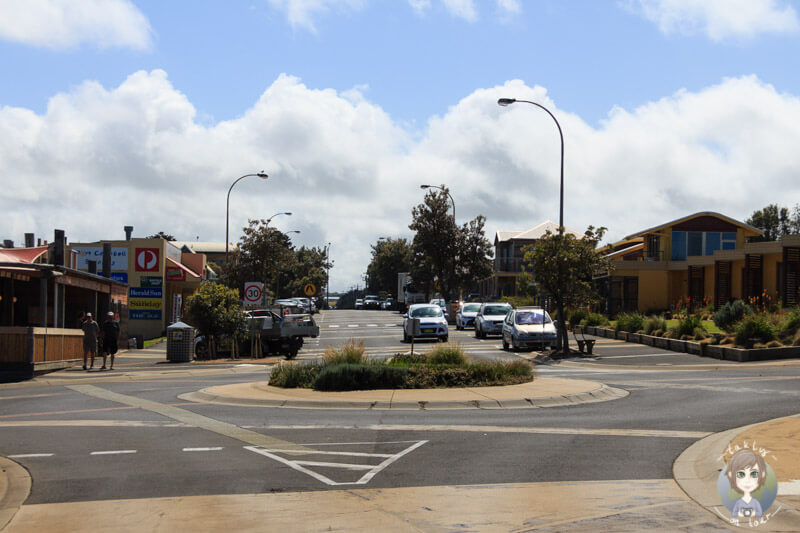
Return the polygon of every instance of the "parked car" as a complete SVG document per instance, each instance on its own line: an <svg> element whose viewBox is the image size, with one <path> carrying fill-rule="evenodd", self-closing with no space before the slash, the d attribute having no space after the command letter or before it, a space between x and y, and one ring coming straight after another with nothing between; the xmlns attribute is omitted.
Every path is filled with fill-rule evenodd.
<svg viewBox="0 0 800 533"><path fill-rule="evenodd" d="M403 331L403 341L407 342L412 338L436 338L443 342L447 342L448 338L448 324L441 307L435 304L414 304L409 307L408 313L404 314ZM420 320L419 334L415 334L411 327L411 323L409 318L415 318Z"/></svg>
<svg viewBox="0 0 800 533"><path fill-rule="evenodd" d="M545 350L556 344L557 335L554 322L546 311L539 307L523 307L513 310L507 314L502 327L502 336L503 350L511 347L514 351L521 348Z"/></svg>
<svg viewBox="0 0 800 533"><path fill-rule="evenodd" d="M375 295L366 295L363 301L363 309L380 309L380 298Z"/></svg>
<svg viewBox="0 0 800 533"><path fill-rule="evenodd" d="M462 330L468 327L475 327L475 318L481 307L481 303L462 303L459 308L456 314L456 326L457 330Z"/></svg>
<svg viewBox="0 0 800 533"><path fill-rule="evenodd" d="M512 306L507 303L483 303L475 318L475 338L486 338L487 335L502 335L503 322L508 312L512 310Z"/></svg>
<svg viewBox="0 0 800 533"><path fill-rule="evenodd" d="M384 310L390 310L393 308L394 302L392 297L390 296L385 299L381 304L381 309Z"/></svg>
<svg viewBox="0 0 800 533"><path fill-rule="evenodd" d="M312 299L305 297L296 297L292 300L296 300L304 304L304 306L308 309L307 313L314 314L318 311L315 303Z"/></svg>
<svg viewBox="0 0 800 533"><path fill-rule="evenodd" d="M359 299L361 298L357 299L356 298L354 308L357 310L363 309L364 308L363 303L363 299Z"/></svg>
<svg viewBox="0 0 800 533"><path fill-rule="evenodd" d="M284 308L283 313L286 314L287 312L291 314L298 313L309 313L308 307L304 304L293 298L289 298L287 299L279 299L274 301L272 305L280 306Z"/></svg>

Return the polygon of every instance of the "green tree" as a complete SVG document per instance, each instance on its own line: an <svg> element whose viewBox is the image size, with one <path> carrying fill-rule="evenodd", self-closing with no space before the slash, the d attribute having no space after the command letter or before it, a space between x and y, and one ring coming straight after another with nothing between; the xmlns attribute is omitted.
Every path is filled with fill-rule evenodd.
<svg viewBox="0 0 800 533"><path fill-rule="evenodd" d="M788 209L784 207L780 207L776 204L771 204L761 209L756 211L744 222L763 231L765 235L750 238L751 242L770 241L776 241L782 236L793 232L792 221L790 218Z"/></svg>
<svg viewBox="0 0 800 533"><path fill-rule="evenodd" d="M411 277L418 288L430 294L434 288L448 300L464 289L469 289L478 281L491 275L492 270L491 255L491 245L485 237L484 230L485 218L481 215L458 228L450 210L449 191L443 184L441 189L428 189L423 202L412 209L412 222L408 227L415 232L412 244Z"/></svg>
<svg viewBox="0 0 800 533"><path fill-rule="evenodd" d="M368 285L366 290L371 293L386 293L397 297L397 273L402 272L409 272L411 267L412 249L408 240L402 238L390 239L379 239L372 247L372 259L367 268Z"/></svg>
<svg viewBox="0 0 800 533"><path fill-rule="evenodd" d="M304 246L294 252L295 257L290 269L286 274L285 281L281 283L284 293L278 297L303 296L306 285L311 284L316 288L317 294L321 294L327 278L326 271L330 266L325 249L316 247L308 248Z"/></svg>
<svg viewBox="0 0 800 533"><path fill-rule="evenodd" d="M187 321L199 330L200 334L205 336L209 341L209 352L212 357L216 357L216 346L219 335L224 334L229 336L234 342L234 353L236 353L236 340L243 335L246 327L246 317L239 303L239 292L216 282L204 281L196 292L185 301L185 312Z"/></svg>
<svg viewBox="0 0 800 533"><path fill-rule="evenodd" d="M555 303L557 312L559 343L563 354L569 354L569 343L564 310L568 307L576 307L593 302L599 299L592 283L592 275L597 272L611 269L611 262L596 251L597 245L606 231L604 227L596 229L591 225L580 240L571 234L554 234L549 231L533 245L524 248L525 271L532 273L538 292L551 295Z"/></svg>
<svg viewBox="0 0 800 533"><path fill-rule="evenodd" d="M164 239L168 241L176 241L175 237L162 231L159 231L158 233L151 235L145 238L151 239L149 238L157 238L159 237Z"/></svg>

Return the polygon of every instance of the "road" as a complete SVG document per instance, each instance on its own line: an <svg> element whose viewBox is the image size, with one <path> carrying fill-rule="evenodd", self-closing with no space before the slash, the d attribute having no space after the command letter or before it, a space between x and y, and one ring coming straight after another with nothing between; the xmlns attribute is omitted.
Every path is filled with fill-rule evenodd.
<svg viewBox="0 0 800 533"><path fill-rule="evenodd" d="M707 359L601 339L594 350L601 357L592 364L537 366L538 375L595 380L631 391L628 397L608 402L541 409L390 411L264 408L187 402L180 395L216 385L266 380L269 366L242 364L165 364L161 353L120 356L115 373L66 370L23 383L0 385L0 454L26 467L34 481L26 505L174 497L337 491L333 496L351 489L444 491L467 486L542 490L559 516L544 521L561 531L601 523L612 529L652 522L666 528L726 529L673 486L672 462L688 445L714 432L796 413L800 397L800 368L762 367L722 363L710 371ZM363 340L370 356L384 357L410 348L401 342L400 314L384 311L331 311L318 314L321 336L305 345L298 359L313 360L327 347L352 339ZM471 331L452 331L449 336L477 359L509 359L527 355L502 351L499 338L476 339ZM317 450L313 461L303 462L289 451L293 445ZM598 495L608 494L603 512L586 515ZM562 508L562 498L574 498L575 506ZM417 351L436 343L417 343Z"/></svg>

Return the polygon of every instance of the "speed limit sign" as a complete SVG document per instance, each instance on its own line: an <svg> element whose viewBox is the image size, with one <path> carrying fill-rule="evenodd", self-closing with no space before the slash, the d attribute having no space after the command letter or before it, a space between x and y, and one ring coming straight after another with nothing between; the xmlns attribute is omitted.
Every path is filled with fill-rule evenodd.
<svg viewBox="0 0 800 533"><path fill-rule="evenodd" d="M259 282L246 282L244 289L244 301L246 305L251 305L260 304L262 300L263 290L263 284Z"/></svg>

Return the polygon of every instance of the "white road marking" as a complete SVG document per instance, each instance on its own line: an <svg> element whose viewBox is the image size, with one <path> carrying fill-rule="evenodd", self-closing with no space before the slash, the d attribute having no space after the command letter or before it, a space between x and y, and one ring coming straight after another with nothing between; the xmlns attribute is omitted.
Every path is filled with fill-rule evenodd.
<svg viewBox="0 0 800 533"><path fill-rule="evenodd" d="M626 358L645 357L651 357L664 356L675 355L675 352L668 352L666 353L639 354L633 355L607 356L599 356L599 358L604 359Z"/></svg>
<svg viewBox="0 0 800 533"><path fill-rule="evenodd" d="M53 453L32 453L30 454L21 454L9 455L8 457L13 459L20 458L29 458L46 457L50 457L54 455Z"/></svg>
<svg viewBox="0 0 800 533"><path fill-rule="evenodd" d="M347 452L327 451L313 450L315 451L302 452L302 453L314 455L336 455L362 457L374 457L385 458L392 457L392 454L381 454L358 452ZM276 453L292 453L297 456L299 453L289 449L269 449L265 451ZM380 444L384 444L382 441ZM344 444L350 444L349 442Z"/></svg>
<svg viewBox="0 0 800 533"><path fill-rule="evenodd" d="M137 450L110 450L108 451L96 451L90 452L90 455L104 455L125 454L133 454L137 453Z"/></svg>
<svg viewBox="0 0 800 533"><path fill-rule="evenodd" d="M378 324L367 324L366 327L378 327Z"/></svg>
<svg viewBox="0 0 800 533"><path fill-rule="evenodd" d="M332 328L338 328L341 326L339 325L330 325L327 327Z"/></svg>
<svg viewBox="0 0 800 533"><path fill-rule="evenodd" d="M357 328L360 326L357 324L352 324L347 326L349 328Z"/></svg>
<svg viewBox="0 0 800 533"><path fill-rule="evenodd" d="M303 466L314 466L321 467L340 468L350 470L370 470L374 467L371 465L364 465L356 464L338 463L320 462L314 461L294 461L295 464Z"/></svg>
<svg viewBox="0 0 800 533"><path fill-rule="evenodd" d="M223 450L223 447L198 447L194 448L183 448L182 451L185 452L201 452L218 451Z"/></svg>
<svg viewBox="0 0 800 533"><path fill-rule="evenodd" d="M190 427L186 424L177 422L148 421L102 420L27 420L25 421L0 421L0 428L25 427L79 427L83 426L94 427L162 427L168 428L181 427Z"/></svg>

